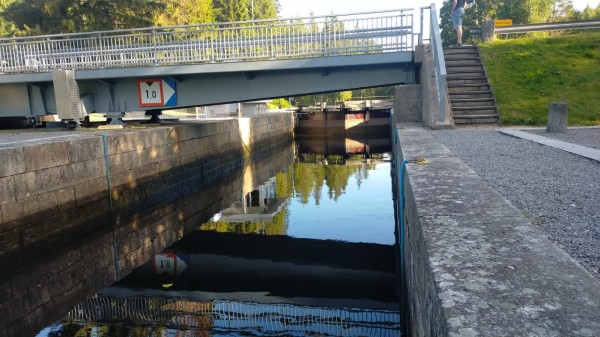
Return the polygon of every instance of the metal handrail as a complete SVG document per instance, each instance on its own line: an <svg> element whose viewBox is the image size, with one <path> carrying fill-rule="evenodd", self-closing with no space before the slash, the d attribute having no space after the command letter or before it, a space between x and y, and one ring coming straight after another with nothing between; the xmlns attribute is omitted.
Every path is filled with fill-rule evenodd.
<svg viewBox="0 0 600 337"><path fill-rule="evenodd" d="M260 20L241 22L145 28L122 30L0 39L0 72L9 73L44 72L56 69L98 69L140 66L219 62L234 62L267 59L280 59L381 53L413 50L413 21L412 10L393 10L340 15L321 16L288 20Z"/></svg>
<svg viewBox="0 0 600 337"><path fill-rule="evenodd" d="M430 10L430 36L429 40L431 45L435 67L435 79L438 90L439 112L439 122L445 122L446 115L447 99L446 101L447 73L444 58L441 36L437 16L437 12L435 4L433 2L430 6L421 8L421 33L419 37L420 44L424 41L423 34L423 26L424 11L428 9Z"/></svg>

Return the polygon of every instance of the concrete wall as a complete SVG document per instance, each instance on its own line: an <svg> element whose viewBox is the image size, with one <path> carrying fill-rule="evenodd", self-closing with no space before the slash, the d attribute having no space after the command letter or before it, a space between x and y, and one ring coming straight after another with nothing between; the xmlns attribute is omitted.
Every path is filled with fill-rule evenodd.
<svg viewBox="0 0 600 337"><path fill-rule="evenodd" d="M113 206L111 210L107 187L107 176L102 138L96 134L75 140L0 149L0 267L4 271L0 277L0 336L18 336L34 334L45 325L61 317L70 307L116 280L116 269L123 275L129 272L240 197L244 177L259 180L270 172L285 168L285 159L291 162L292 154L290 141L293 128L293 117L290 113L200 124L188 124L131 131L127 130L110 132L107 138L110 177ZM245 164L251 157L269 165ZM116 240L118 269L113 244Z"/></svg>
<svg viewBox="0 0 600 337"><path fill-rule="evenodd" d="M403 266L408 304L409 336L600 336L600 283L565 252L557 247L513 206L494 190L487 186L477 174L439 143L422 127L409 127L397 130L399 145L395 153L399 161L423 156L431 163L426 165L407 164L404 193L406 200L404 262Z"/></svg>
<svg viewBox="0 0 600 337"><path fill-rule="evenodd" d="M436 83L435 70L435 65L431 45L418 45L415 51L415 63L420 64L418 84L410 85L396 86L394 107L395 115L395 121L403 123L421 122L426 126L435 129L452 128L454 125L449 97L446 90L445 100L446 104L445 115L446 117L444 122L439 121L439 91Z"/></svg>

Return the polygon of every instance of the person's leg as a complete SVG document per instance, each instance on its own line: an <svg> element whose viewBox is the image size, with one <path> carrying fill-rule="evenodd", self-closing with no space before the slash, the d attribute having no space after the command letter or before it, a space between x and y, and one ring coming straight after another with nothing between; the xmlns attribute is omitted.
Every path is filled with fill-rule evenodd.
<svg viewBox="0 0 600 337"><path fill-rule="evenodd" d="M459 8L457 8L451 13L453 26L455 28L457 35L457 44L463 43L462 42L462 29L461 25L462 23L460 19L459 12ZM459 34L459 30L460 28L460 32Z"/></svg>
<svg viewBox="0 0 600 337"><path fill-rule="evenodd" d="M455 26L457 34L457 45L462 46L463 29L462 28L464 13L464 8L458 8L454 11L457 12L457 25Z"/></svg>

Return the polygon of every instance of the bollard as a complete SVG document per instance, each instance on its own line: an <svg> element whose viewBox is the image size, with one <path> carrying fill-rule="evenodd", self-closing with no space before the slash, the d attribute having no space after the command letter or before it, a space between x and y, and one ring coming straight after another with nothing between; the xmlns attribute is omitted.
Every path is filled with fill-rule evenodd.
<svg viewBox="0 0 600 337"><path fill-rule="evenodd" d="M554 132L565 133L567 129L568 105L566 102L551 102L549 105L548 119L547 124L547 132Z"/></svg>
<svg viewBox="0 0 600 337"><path fill-rule="evenodd" d="M495 39L495 24L493 20L487 20L482 23L481 30L482 41L484 42L488 42L496 40Z"/></svg>

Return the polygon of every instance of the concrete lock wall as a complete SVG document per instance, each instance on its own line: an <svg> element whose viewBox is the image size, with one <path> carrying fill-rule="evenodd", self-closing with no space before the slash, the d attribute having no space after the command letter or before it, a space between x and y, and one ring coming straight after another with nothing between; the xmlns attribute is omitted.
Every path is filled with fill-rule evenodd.
<svg viewBox="0 0 600 337"><path fill-rule="evenodd" d="M408 163L404 177L406 186L402 192L406 202L404 234L405 238L403 270L409 335L414 336L600 336L600 282L553 243L503 197L486 185L478 175L422 128L410 127L396 130L399 144L395 149L399 172L402 159L413 159L424 156L430 163L425 165Z"/></svg>
<svg viewBox="0 0 600 337"><path fill-rule="evenodd" d="M112 213L107 188L107 176L102 137L97 135L73 140L0 149L0 259L3 272L0 278L0 336L18 336L35 333L44 326L62 317L64 311L116 280L117 271L123 276L224 208L239 198L246 179L257 181L285 167L292 161L291 135L293 130L293 114L277 114L199 124L188 124L136 130L124 130L107 133L107 144L111 190L113 201ZM258 159L258 164L246 164L248 158ZM115 265L115 241L117 254L117 269Z"/></svg>

